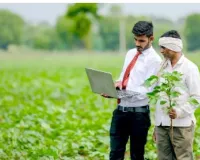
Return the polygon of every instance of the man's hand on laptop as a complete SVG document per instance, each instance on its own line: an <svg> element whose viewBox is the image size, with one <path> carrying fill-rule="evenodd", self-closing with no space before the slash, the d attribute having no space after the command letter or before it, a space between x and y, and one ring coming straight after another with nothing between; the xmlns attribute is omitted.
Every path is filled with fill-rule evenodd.
<svg viewBox="0 0 200 160"><path fill-rule="evenodd" d="M103 93L100 95L103 96L105 98L114 98Z"/></svg>
<svg viewBox="0 0 200 160"><path fill-rule="evenodd" d="M119 90L122 90L122 82L121 81L117 81L116 83L115 81L115 88Z"/></svg>
<svg viewBox="0 0 200 160"><path fill-rule="evenodd" d="M114 82L116 83L114 84L116 89L119 90L123 89L122 88L122 82L120 81L116 81L118 82ZM103 93L100 95L103 96L105 98L114 98Z"/></svg>

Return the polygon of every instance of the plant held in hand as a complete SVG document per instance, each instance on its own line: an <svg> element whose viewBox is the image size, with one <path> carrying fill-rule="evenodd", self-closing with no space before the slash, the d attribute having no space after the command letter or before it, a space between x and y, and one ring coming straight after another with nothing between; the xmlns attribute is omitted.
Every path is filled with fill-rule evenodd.
<svg viewBox="0 0 200 160"><path fill-rule="evenodd" d="M147 97L148 95L150 105L155 105L158 103L163 106L163 108L166 112L168 114L172 112L177 105L176 99L182 94L177 90L177 87L180 87L184 89L182 83L182 76L183 74L177 71L175 71L171 73L169 72L165 72L161 73L159 77L154 75L150 77L146 80L144 85L147 87L154 87L152 91L152 92L147 93ZM189 98L189 103L191 103L193 105L199 105L198 101L197 100L193 98ZM173 122L171 116L170 118L171 122L170 127L171 125L171 131L172 141L173 139ZM176 118L175 116L173 119Z"/></svg>

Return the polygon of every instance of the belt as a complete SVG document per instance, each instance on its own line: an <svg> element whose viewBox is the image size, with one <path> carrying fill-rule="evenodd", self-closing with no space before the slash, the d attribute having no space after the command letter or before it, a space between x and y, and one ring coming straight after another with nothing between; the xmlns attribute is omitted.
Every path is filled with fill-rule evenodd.
<svg viewBox="0 0 200 160"><path fill-rule="evenodd" d="M119 110L123 112L133 112L148 113L149 111L149 105L138 107L126 107L118 105L117 108Z"/></svg>

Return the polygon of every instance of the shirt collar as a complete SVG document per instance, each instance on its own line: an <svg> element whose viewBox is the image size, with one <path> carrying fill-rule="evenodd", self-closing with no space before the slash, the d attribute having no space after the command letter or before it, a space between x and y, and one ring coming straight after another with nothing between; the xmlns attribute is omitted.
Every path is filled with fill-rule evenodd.
<svg viewBox="0 0 200 160"><path fill-rule="evenodd" d="M176 66L183 63L184 61L185 56L182 54L180 58L176 64L174 65ZM169 59L168 58L168 63L167 61L168 65L171 65L171 63Z"/></svg>
<svg viewBox="0 0 200 160"><path fill-rule="evenodd" d="M182 54L178 62L176 63L178 64L182 64L184 60L184 55Z"/></svg>

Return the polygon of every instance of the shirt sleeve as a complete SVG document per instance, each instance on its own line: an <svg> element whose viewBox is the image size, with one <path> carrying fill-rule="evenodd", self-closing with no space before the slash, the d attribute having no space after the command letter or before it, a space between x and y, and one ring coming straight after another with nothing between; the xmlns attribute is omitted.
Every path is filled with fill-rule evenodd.
<svg viewBox="0 0 200 160"><path fill-rule="evenodd" d="M186 85L188 89L190 97L196 99L200 104L200 76L199 72L198 67L194 66L196 67L192 67L192 69L191 69L187 72L188 74L186 77ZM179 108L175 108L175 109L177 113L177 118L182 118L186 117L191 114L194 113L195 109L199 108L197 107L199 106L195 106L188 102L186 103L182 106Z"/></svg>

